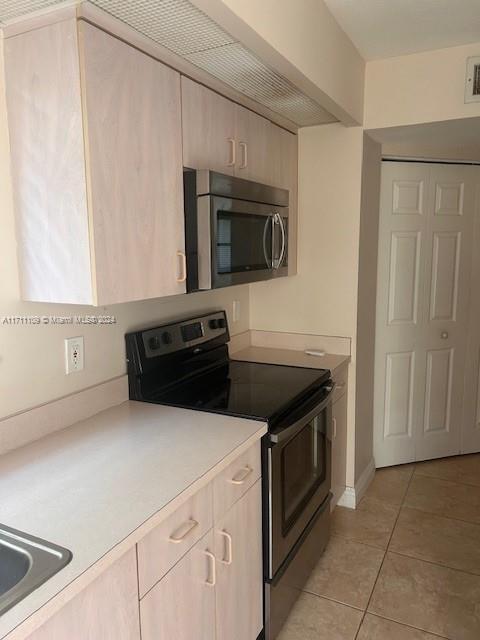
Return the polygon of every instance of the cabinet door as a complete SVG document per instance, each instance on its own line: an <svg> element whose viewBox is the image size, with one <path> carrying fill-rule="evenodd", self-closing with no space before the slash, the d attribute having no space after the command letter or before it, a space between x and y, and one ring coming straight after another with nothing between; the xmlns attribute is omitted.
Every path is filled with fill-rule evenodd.
<svg viewBox="0 0 480 640"><path fill-rule="evenodd" d="M140 602L142 640L215 640L215 600L216 562L213 553L213 533L211 529L156 586L152 588Z"/></svg>
<svg viewBox="0 0 480 640"><path fill-rule="evenodd" d="M333 416L333 430L332 453L332 481L333 505L335 505L344 493L346 485L346 461L347 439L347 394L345 393L334 403L332 412Z"/></svg>
<svg viewBox="0 0 480 640"><path fill-rule="evenodd" d="M289 222L288 271L289 275L297 274L297 213L298 191L298 136L271 123L269 137L269 156L271 160L272 185L289 190Z"/></svg>
<svg viewBox="0 0 480 640"><path fill-rule="evenodd" d="M233 175L236 152L235 141L235 104L203 86L187 78L182 77L182 116L183 138L183 166L195 169L210 169L224 174Z"/></svg>
<svg viewBox="0 0 480 640"><path fill-rule="evenodd" d="M262 545L261 494L261 480L259 480L228 512L215 528L215 550L218 561L217 568L216 606L217 638L232 640L254 640L263 628L263 590Z"/></svg>
<svg viewBox="0 0 480 640"><path fill-rule="evenodd" d="M134 547L98 577L95 581L63 607L60 611L29 636L29 640L140 640L136 559Z"/></svg>
<svg viewBox="0 0 480 640"><path fill-rule="evenodd" d="M183 183L182 161L180 75L157 61L87 23L79 22L81 52L84 110L86 138L88 192L96 283L97 304L108 304L185 293L184 249Z"/></svg>
<svg viewBox="0 0 480 640"><path fill-rule="evenodd" d="M237 154L235 168L235 176L271 185L273 178L269 144L270 122L264 118L247 109L236 105L236 130Z"/></svg>

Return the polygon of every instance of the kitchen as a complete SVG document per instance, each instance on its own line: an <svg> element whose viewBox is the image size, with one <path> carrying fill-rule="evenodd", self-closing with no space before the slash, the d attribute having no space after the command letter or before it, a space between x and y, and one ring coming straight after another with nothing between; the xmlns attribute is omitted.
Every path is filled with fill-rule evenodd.
<svg viewBox="0 0 480 640"><path fill-rule="evenodd" d="M343 55L352 77L325 93L328 72L314 87L293 50L294 69L263 32L259 8L257 31L223 2L181 3L185 14L173 13L145 21L100 3L67 3L3 20L4 80L1 137L4 193L2 311L2 417L0 425L2 526L47 541L61 565L1 611L2 638L139 637L216 638L275 638L327 543L331 509L334 519L360 505L375 476L373 429L376 251L380 181L381 142L365 134L362 125L364 62L322 2L313 10ZM209 55L224 46L225 60L255 59L248 84L230 68L214 72L219 61ZM292 441L301 428L303 448L291 448L293 464L286 463L281 433ZM352 638L369 622L364 612L341 637ZM280 32L291 17L288 5L276 24ZM254 93L260 77L273 94ZM298 19L307 30L310 7ZM168 26L155 35L152 24Z"/></svg>

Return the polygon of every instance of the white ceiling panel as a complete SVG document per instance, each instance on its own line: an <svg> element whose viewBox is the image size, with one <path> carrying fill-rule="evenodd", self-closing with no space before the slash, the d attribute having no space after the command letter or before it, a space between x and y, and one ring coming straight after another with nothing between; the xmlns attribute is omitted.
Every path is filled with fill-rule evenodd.
<svg viewBox="0 0 480 640"><path fill-rule="evenodd" d="M480 41L480 0L324 0L334 17L365 59L370 60L456 46Z"/></svg>

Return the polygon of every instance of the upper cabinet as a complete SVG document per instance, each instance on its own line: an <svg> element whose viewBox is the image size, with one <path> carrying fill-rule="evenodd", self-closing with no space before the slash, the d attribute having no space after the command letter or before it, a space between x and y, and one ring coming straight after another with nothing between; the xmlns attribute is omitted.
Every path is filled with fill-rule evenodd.
<svg viewBox="0 0 480 640"><path fill-rule="evenodd" d="M185 293L185 282L180 75L159 62L89 24L71 19L8 38L5 43L6 86L12 161L12 173L19 240L18 245L23 298L27 300L102 305Z"/></svg>

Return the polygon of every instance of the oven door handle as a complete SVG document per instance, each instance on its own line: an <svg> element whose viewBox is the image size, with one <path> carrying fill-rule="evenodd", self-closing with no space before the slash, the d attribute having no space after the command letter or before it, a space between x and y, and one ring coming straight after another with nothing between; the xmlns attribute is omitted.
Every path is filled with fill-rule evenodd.
<svg viewBox="0 0 480 640"><path fill-rule="evenodd" d="M336 387L336 383L333 383L324 388L327 392L326 397L318 404L313 408L304 416L293 424L277 432L270 433L268 436L271 443L276 444L280 443L290 438L298 432L313 418L321 413L332 401L333 393Z"/></svg>

